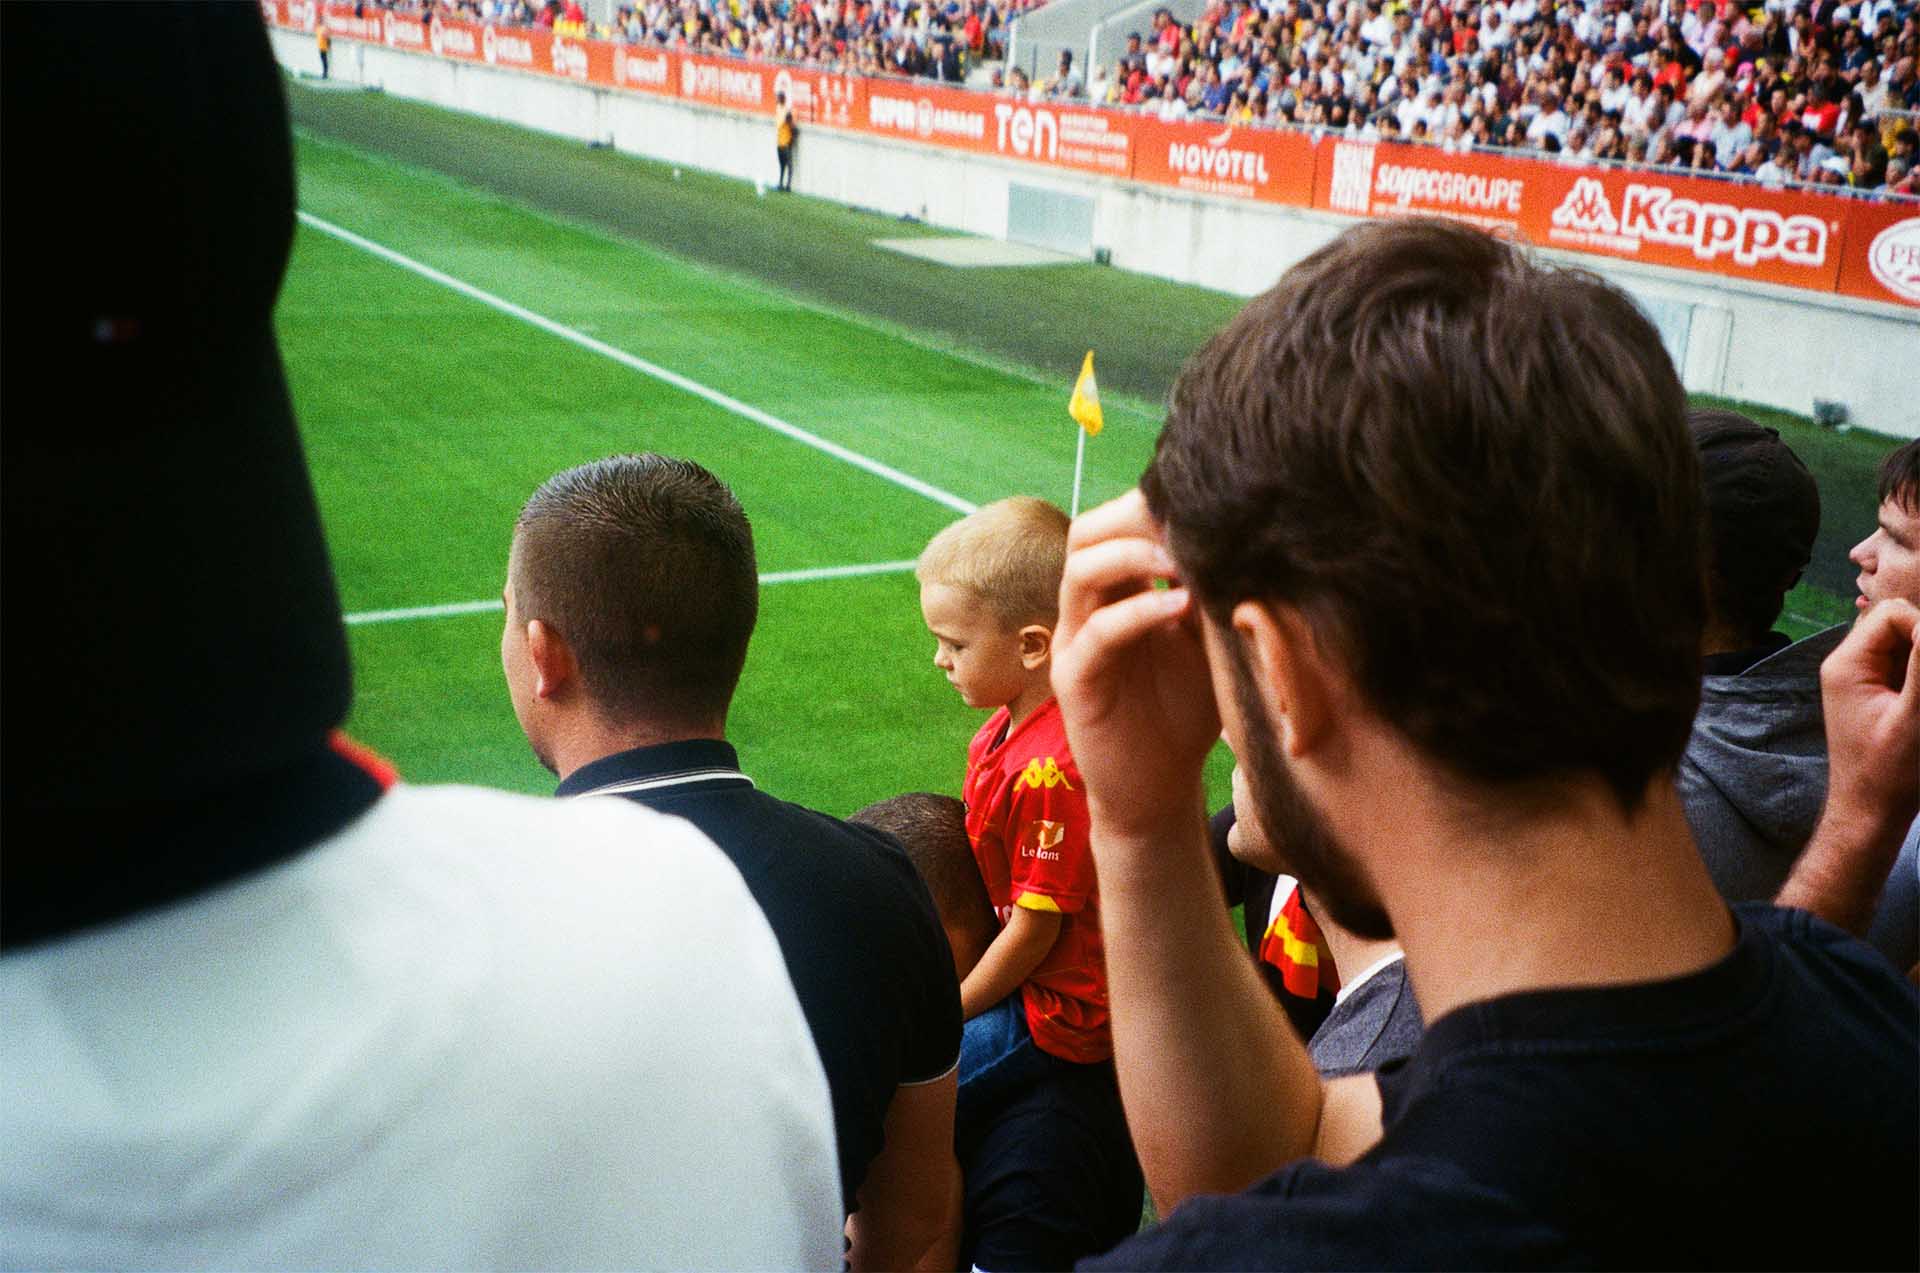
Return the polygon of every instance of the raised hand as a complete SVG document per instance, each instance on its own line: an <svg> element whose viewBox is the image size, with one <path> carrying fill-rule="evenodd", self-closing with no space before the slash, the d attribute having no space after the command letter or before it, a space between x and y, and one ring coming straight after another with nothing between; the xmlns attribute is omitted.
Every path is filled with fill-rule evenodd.
<svg viewBox="0 0 1920 1273"><path fill-rule="evenodd" d="M1197 799L1204 759L1221 731L1198 613L1140 493L1136 490L1081 516L1072 526L1053 649L1052 680L1096 822L1110 830L1141 831ZM1175 586L1155 588L1162 579Z"/></svg>

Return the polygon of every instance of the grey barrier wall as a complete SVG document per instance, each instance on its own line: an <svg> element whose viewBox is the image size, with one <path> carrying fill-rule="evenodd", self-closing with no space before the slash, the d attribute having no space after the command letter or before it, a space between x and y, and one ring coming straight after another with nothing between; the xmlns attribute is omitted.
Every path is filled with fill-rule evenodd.
<svg viewBox="0 0 1920 1273"><path fill-rule="evenodd" d="M795 185L802 193L975 235L1042 243L1081 255L1104 249L1115 267L1250 296L1352 223L1338 214L1259 205L1090 175L1064 175L1005 160L814 127L805 132L796 160ZM1914 364L1920 360L1920 310L1544 249L1541 254L1602 273L1636 298L1660 329L1687 389L1811 414L1815 397L1842 402L1855 425L1899 437L1920 436L1920 412L1911 389ZM770 121L665 98L618 92L343 40L335 43L334 77L384 91L669 163L772 184L776 171ZM313 69L312 37L275 29L272 38L283 65L305 74Z"/></svg>

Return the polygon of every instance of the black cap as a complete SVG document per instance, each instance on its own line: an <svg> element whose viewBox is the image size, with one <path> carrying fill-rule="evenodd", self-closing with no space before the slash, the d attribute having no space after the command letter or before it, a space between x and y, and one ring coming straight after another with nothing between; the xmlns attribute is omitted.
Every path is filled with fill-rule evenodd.
<svg viewBox="0 0 1920 1273"><path fill-rule="evenodd" d="M1820 523L1820 496L1814 476L1776 431L1731 410L1705 409L1689 412L1689 424L1700 457L1712 555L1713 597L1720 619L1756 636L1764 633L1778 616L1781 597L1809 562Z"/></svg>
<svg viewBox="0 0 1920 1273"><path fill-rule="evenodd" d="M258 5L92 5L0 5L5 205L0 221L0 274L4 274L3 497L5 807L9 818L30 810L74 812L192 797L280 767L323 742L349 707L349 668L340 609L275 341L271 315L293 240L294 184L286 104Z"/></svg>

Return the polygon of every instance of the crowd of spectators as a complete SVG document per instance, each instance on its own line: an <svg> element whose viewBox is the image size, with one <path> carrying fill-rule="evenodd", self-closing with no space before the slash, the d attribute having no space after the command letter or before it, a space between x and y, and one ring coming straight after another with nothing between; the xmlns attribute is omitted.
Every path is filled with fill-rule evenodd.
<svg viewBox="0 0 1920 1273"><path fill-rule="evenodd" d="M1044 78L1012 66L991 73L995 87L1030 97L1145 109L1167 119L1198 117L1250 124L1299 125L1463 149L1537 150L1570 161L1617 161L1742 176L1773 187L1791 182L1918 196L1916 112L1920 112L1920 12L1911 0L1735 5L1728 0L1697 0L1684 6L1644 0L1293 0L1214 0L1191 24L1159 8L1144 31L1128 34L1119 57L1084 74L1069 54ZM652 0L620 6L609 25L594 25L576 0L431 0L422 6L471 17L695 51L799 62L841 72L964 80L977 65L1002 59L1009 21L1044 0Z"/></svg>
<svg viewBox="0 0 1920 1273"><path fill-rule="evenodd" d="M841 72L911 76L956 82L964 79L971 65L1003 58L1008 22L1045 0L778 0L647 0L644 4L622 6L615 18L616 32L631 41L693 50L808 63Z"/></svg>
<svg viewBox="0 0 1920 1273"><path fill-rule="evenodd" d="M551 28L559 34L597 37L719 55L727 54L802 63L844 73L883 74L961 81L975 63L1003 59L1009 21L1045 0L651 0L618 6L609 23L595 23L576 0L403 0L398 7L412 7L482 21Z"/></svg>
<svg viewBox="0 0 1920 1273"><path fill-rule="evenodd" d="M1541 151L1574 159L1627 161L1743 175L1774 185L1793 181L1916 194L1913 113L1920 104L1920 22L1913 5L1888 0L1735 6L1725 0L1670 5L1648 0L1595 0L1556 5L1538 0L1324 0L1215 0L1193 24L1183 24L1161 8L1146 31L1129 35L1118 61L1100 66L1086 86L1066 72L1035 87L1037 93L1154 109L1165 117L1207 116L1248 123L1300 124L1463 149L1493 147Z"/></svg>

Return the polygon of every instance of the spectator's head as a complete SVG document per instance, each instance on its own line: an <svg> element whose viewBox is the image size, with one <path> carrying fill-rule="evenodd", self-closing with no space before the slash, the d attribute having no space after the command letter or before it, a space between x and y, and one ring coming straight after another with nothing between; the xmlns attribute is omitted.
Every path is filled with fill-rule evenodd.
<svg viewBox="0 0 1920 1273"><path fill-rule="evenodd" d="M1702 653L1713 654L1756 648L1764 643L1782 608L1786 592L1797 582L1811 556L1820 518L1819 492L1812 474L1777 433L1732 410L1705 409L1689 412L1688 421L1701 462L1708 528L1708 620Z"/></svg>
<svg viewBox="0 0 1920 1273"><path fill-rule="evenodd" d="M1630 299L1592 274L1537 265L1509 244L1447 221L1411 220L1359 225L1296 266L1213 339L1182 372L1143 488L1181 573L1200 604L1228 736L1252 780L1264 828L1284 844L1340 924L1370 938L1392 931L1363 874L1335 848L1329 817L1353 817L1352 769L1315 760L1315 742L1331 738L1398 757L1471 818L1601 799L1631 817L1676 765L1697 705L1703 602L1699 465L1685 427L1685 397L1657 334Z"/></svg>
<svg viewBox="0 0 1920 1273"><path fill-rule="evenodd" d="M963 981L998 934L998 923L971 848L965 824L965 805L953 797L928 793L907 793L868 806L851 815L849 821L883 832L897 839L926 884L945 931L958 978Z"/></svg>
<svg viewBox="0 0 1920 1273"><path fill-rule="evenodd" d="M936 639L935 662L969 707L1029 709L1044 701L1069 522L1064 512L1044 499L1017 497L991 504L944 529L932 539L916 563L924 622Z"/></svg>
<svg viewBox="0 0 1920 1273"><path fill-rule="evenodd" d="M757 616L758 584L752 534L746 515L728 487L694 462L647 454L617 456L565 470L544 482L528 499L515 524L504 591L503 668L516 714L541 763L558 772L568 759L555 753L565 734L589 725L603 731L669 737L720 737Z"/></svg>
<svg viewBox="0 0 1920 1273"><path fill-rule="evenodd" d="M1876 529L1851 550L1849 557L1859 568L1857 606L1861 611L1889 598L1903 598L1920 606L1920 438L1898 447L1883 463L1879 476L1879 504Z"/></svg>

